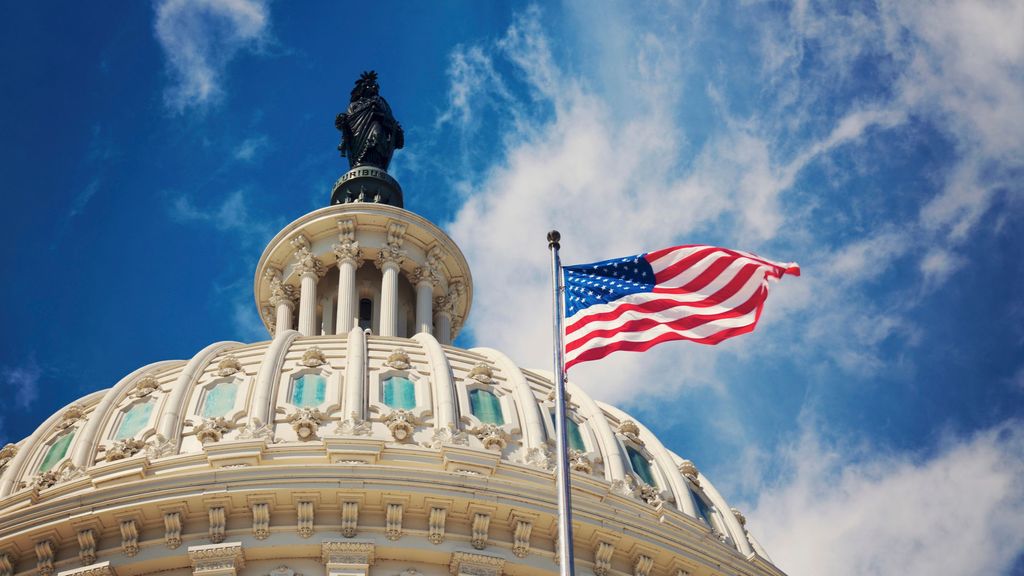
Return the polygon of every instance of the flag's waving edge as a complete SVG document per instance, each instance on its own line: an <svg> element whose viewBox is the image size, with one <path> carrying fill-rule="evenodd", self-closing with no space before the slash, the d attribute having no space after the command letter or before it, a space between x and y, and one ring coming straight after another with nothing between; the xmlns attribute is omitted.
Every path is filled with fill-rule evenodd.
<svg viewBox="0 0 1024 576"><path fill-rule="evenodd" d="M769 279L777 280L786 274L800 276L798 264L773 262L750 253L705 245L684 245L643 254L588 264L562 267L565 290L565 370L577 363L602 358L618 350L642 351L662 342L674 340L688 340L704 344L714 345L728 338L752 331L756 326L768 294Z"/></svg>

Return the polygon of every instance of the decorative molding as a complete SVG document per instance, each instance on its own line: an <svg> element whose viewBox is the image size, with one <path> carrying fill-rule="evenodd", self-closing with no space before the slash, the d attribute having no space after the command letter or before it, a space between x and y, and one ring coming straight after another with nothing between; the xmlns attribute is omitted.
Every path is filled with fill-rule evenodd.
<svg viewBox="0 0 1024 576"><path fill-rule="evenodd" d="M210 541L214 544L219 544L223 542L225 538L226 524L226 512L224 506L215 506L208 509L209 530L208 530Z"/></svg>
<svg viewBox="0 0 1024 576"><path fill-rule="evenodd" d="M644 443L639 437L640 431L638 425L632 420L627 419L619 423L617 428L617 432L629 440L643 447Z"/></svg>
<svg viewBox="0 0 1024 576"><path fill-rule="evenodd" d="M517 520L513 534L513 552L516 557L523 558L529 554L530 548L530 538L532 531L532 523L524 520Z"/></svg>
<svg viewBox="0 0 1024 576"><path fill-rule="evenodd" d="M304 353L299 363L304 366L313 368L321 366L327 363L327 358L321 349L316 346L310 346Z"/></svg>
<svg viewBox="0 0 1024 576"><path fill-rule="evenodd" d="M555 462L553 457L546 447L541 446L527 449L526 448L525 455L522 459L522 463L536 467L541 469L550 471L554 468Z"/></svg>
<svg viewBox="0 0 1024 576"><path fill-rule="evenodd" d="M435 429L429 442L422 443L426 446L437 450L441 449L444 445L468 445L468 438L465 433L449 425Z"/></svg>
<svg viewBox="0 0 1024 576"><path fill-rule="evenodd" d="M402 527L403 515L403 505L398 503L389 503L386 509L386 528L385 533L388 540L394 541L400 539L403 533Z"/></svg>
<svg viewBox="0 0 1024 576"><path fill-rule="evenodd" d="M266 501L252 504L252 513L253 523L252 527L255 538L259 540L266 540L270 535L270 505Z"/></svg>
<svg viewBox="0 0 1024 576"><path fill-rule="evenodd" d="M296 503L297 517L297 532L303 538L308 538L314 534L314 524L315 514L314 503L311 501L299 501Z"/></svg>
<svg viewBox="0 0 1024 576"><path fill-rule="evenodd" d="M411 439L416 421L412 412L402 409L394 409L383 420L393 437L397 441L406 441Z"/></svg>
<svg viewBox="0 0 1024 576"><path fill-rule="evenodd" d="M428 539L432 544L436 545L440 544L444 541L445 535L447 511L445 508L433 507L430 511L428 522Z"/></svg>
<svg viewBox="0 0 1024 576"><path fill-rule="evenodd" d="M271 425L261 423L258 418L254 417L239 429L238 439L260 439L273 440L273 430Z"/></svg>
<svg viewBox="0 0 1024 576"><path fill-rule="evenodd" d="M95 563L96 559L96 551L97 547L96 538L96 531L90 528L81 530L77 532L77 539L79 547L79 557L83 566L89 565Z"/></svg>
<svg viewBox="0 0 1024 576"><path fill-rule="evenodd" d="M9 462L16 456L19 449L17 445L9 442L0 449L0 473L4 470Z"/></svg>
<svg viewBox="0 0 1024 576"><path fill-rule="evenodd" d="M482 513L475 513L473 519L471 527L471 544L474 548L479 550L484 549L487 545L489 537L489 533L490 515Z"/></svg>
<svg viewBox="0 0 1024 576"><path fill-rule="evenodd" d="M129 397L138 398L142 398L150 395L150 394L158 389L159 385L157 378L152 374L146 374L139 379L135 385Z"/></svg>
<svg viewBox="0 0 1024 576"><path fill-rule="evenodd" d="M85 473L83 468L76 466L69 460L65 460L59 467L38 474L32 477L26 482L24 481L20 483L21 487L30 489L37 498L39 491L52 487L58 483L65 482L83 476Z"/></svg>
<svg viewBox="0 0 1024 576"><path fill-rule="evenodd" d="M238 358L233 355L229 355L220 360L217 366L216 374L221 377L225 377L233 375L238 372L242 371L242 366Z"/></svg>
<svg viewBox="0 0 1024 576"><path fill-rule="evenodd" d="M116 441L105 450L104 456L106 461L111 462L128 458L133 456L145 450L147 443L137 439L131 438Z"/></svg>
<svg viewBox="0 0 1024 576"><path fill-rule="evenodd" d="M663 505L665 502L673 499L669 492L662 492L650 485L640 481L634 491L634 495L638 497L645 502L656 507Z"/></svg>
<svg viewBox="0 0 1024 576"><path fill-rule="evenodd" d="M35 543L34 549L37 562L36 567L37 571L40 576L52 576L54 573L54 567L55 547L52 540L44 540Z"/></svg>
<svg viewBox="0 0 1024 576"><path fill-rule="evenodd" d="M388 224L386 244L379 252L375 260L375 264L379 269L383 270L386 265L392 264L400 268L406 257L407 253L402 247L406 229L406 225L395 221L390 221Z"/></svg>
<svg viewBox="0 0 1024 576"><path fill-rule="evenodd" d="M116 572L111 565L110 560L105 562L87 565L80 568L67 570L58 572L58 576L116 576Z"/></svg>
<svg viewBox="0 0 1024 576"><path fill-rule="evenodd" d="M310 241L303 235L299 234L289 242L294 250L294 257L296 261L295 269L301 276L310 275L317 277L324 277L326 270L321 260L312 253Z"/></svg>
<svg viewBox="0 0 1024 576"><path fill-rule="evenodd" d="M217 576L227 574L231 575L236 574L237 570L244 567L245 563L242 545L238 542L220 544L195 546L188 548L188 553L192 566L194 576Z"/></svg>
<svg viewBox="0 0 1024 576"><path fill-rule="evenodd" d="M200 443L205 444L212 442L219 442L227 432L235 428L235 424L222 417L215 418L202 418L198 424L193 424L193 432Z"/></svg>
<svg viewBox="0 0 1024 576"><path fill-rule="evenodd" d="M631 497L634 496L634 487L637 481L631 476L627 476L622 479L614 479L611 483L610 488L610 492L623 496Z"/></svg>
<svg viewBox="0 0 1024 576"><path fill-rule="evenodd" d="M13 576L14 571L13 564L12 560L10 555L6 553L0 553L0 576Z"/></svg>
<svg viewBox="0 0 1024 576"><path fill-rule="evenodd" d="M485 424L476 428L472 431L482 443L485 449L499 452L505 449L507 445L507 441L504 432L499 426L492 424Z"/></svg>
<svg viewBox="0 0 1024 576"><path fill-rule="evenodd" d="M175 512L165 512L163 515L163 520L165 533L164 537L167 548L172 549L177 549L182 543L181 533L182 529L181 512L173 511Z"/></svg>
<svg viewBox="0 0 1024 576"><path fill-rule="evenodd" d="M121 520L119 527L120 529L122 553L126 556L133 557L138 553L139 549L138 541L139 533L136 521L132 519Z"/></svg>
<svg viewBox="0 0 1024 576"><path fill-rule="evenodd" d="M348 418L338 423L334 430L335 434L347 436L370 436L372 432L372 423L362 419L358 416L358 412L353 411Z"/></svg>
<svg viewBox="0 0 1024 576"><path fill-rule="evenodd" d="M634 558L633 569L633 576L649 576L650 572L653 567L653 559L647 555L639 554Z"/></svg>
<svg viewBox="0 0 1024 576"><path fill-rule="evenodd" d="M486 555L464 552L453 552L450 560L449 569L450 573L454 576L501 576L506 559Z"/></svg>
<svg viewBox="0 0 1024 576"><path fill-rule="evenodd" d="M271 293L269 300L270 304L275 308L283 304L293 309L298 296L295 292L294 286L284 283L282 279L282 273L280 269L270 266L268 266L264 273L264 277L268 280Z"/></svg>
<svg viewBox="0 0 1024 576"><path fill-rule="evenodd" d="M303 576L303 574L295 572L294 570L285 565L282 565L269 572L266 576Z"/></svg>
<svg viewBox="0 0 1024 576"><path fill-rule="evenodd" d="M590 459L585 452L577 450L569 449L569 466L571 470L591 474L593 471L593 465Z"/></svg>
<svg viewBox="0 0 1024 576"><path fill-rule="evenodd" d="M609 573L611 566L611 562L615 549L614 544L606 541L600 541L595 549L594 556L594 574L597 576L605 576Z"/></svg>
<svg viewBox="0 0 1024 576"><path fill-rule="evenodd" d="M328 417L316 408L300 408L288 416L288 420L299 439L303 441L307 441L316 438L316 433L323 422Z"/></svg>
<svg viewBox="0 0 1024 576"><path fill-rule="evenodd" d="M402 348L400 347L393 350L388 356L382 365L398 370L408 370L411 366L411 362L409 354Z"/></svg>
<svg viewBox="0 0 1024 576"><path fill-rule="evenodd" d="M327 541L322 543L321 548L321 556L323 563L328 565L335 564L356 564L373 565L375 560L375 544L368 542L338 541Z"/></svg>
<svg viewBox="0 0 1024 576"><path fill-rule="evenodd" d="M357 268L363 264L362 251L358 242L355 238L355 221L351 219L337 219L338 237L339 241L332 246L339 262L346 260L352 261Z"/></svg>
<svg viewBox="0 0 1024 576"><path fill-rule="evenodd" d="M84 405L76 402L70 405L64 412L60 421L57 425L58 430L65 430L71 427L84 418L86 409Z"/></svg>
<svg viewBox="0 0 1024 576"><path fill-rule="evenodd" d="M344 537L351 538L357 534L358 525L359 503L352 501L346 501L342 503L341 512L341 532Z"/></svg>
<svg viewBox="0 0 1024 576"><path fill-rule="evenodd" d="M700 487L700 482L698 478L698 470L692 461L685 459L679 464L679 470L682 475L697 487Z"/></svg>
<svg viewBox="0 0 1024 576"><path fill-rule="evenodd" d="M741 526L745 531L745 526L747 521L746 517L741 513L741 511L736 508L731 508L732 513Z"/></svg>
<svg viewBox="0 0 1024 576"><path fill-rule="evenodd" d="M473 367L467 375L467 379L474 380L482 384L490 384L493 379L493 369L486 363L480 362Z"/></svg>

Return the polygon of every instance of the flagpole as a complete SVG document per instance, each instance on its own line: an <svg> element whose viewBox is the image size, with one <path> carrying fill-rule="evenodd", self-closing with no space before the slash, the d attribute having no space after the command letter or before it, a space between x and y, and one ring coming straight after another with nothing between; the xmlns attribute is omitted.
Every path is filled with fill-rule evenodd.
<svg viewBox="0 0 1024 576"><path fill-rule="evenodd" d="M562 319L563 315L561 269L559 254L560 244L560 233L556 230L551 230L547 235L548 244L551 251L551 261L553 296L553 339L554 347L555 415L557 443L558 534L558 556L561 576L574 576L574 559L572 529L571 494L566 437L566 424L564 366L562 331Z"/></svg>

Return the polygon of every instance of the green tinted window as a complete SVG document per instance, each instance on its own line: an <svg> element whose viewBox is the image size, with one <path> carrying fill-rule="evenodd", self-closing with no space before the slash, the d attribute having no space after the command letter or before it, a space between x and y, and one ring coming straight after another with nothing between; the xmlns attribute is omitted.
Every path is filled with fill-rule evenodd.
<svg viewBox="0 0 1024 576"><path fill-rule="evenodd" d="M693 494L693 498L696 504L697 509L700 516L709 526L714 526L711 520L711 511L708 505L702 497L698 494Z"/></svg>
<svg viewBox="0 0 1024 576"><path fill-rule="evenodd" d="M469 392L470 403L472 412L481 422L499 425L503 425L504 421L499 399L492 393L486 390L478 389L474 389Z"/></svg>
<svg viewBox="0 0 1024 576"><path fill-rule="evenodd" d="M114 437L115 441L133 437L141 431L148 423L153 410L154 402L148 402L143 404L137 404L131 407L123 416Z"/></svg>
<svg viewBox="0 0 1024 576"><path fill-rule="evenodd" d="M586 450L580 429L577 423L567 415L566 419L567 425L567 434L568 432L567 444L570 449L585 452ZM555 428L557 434L557 425L554 411L550 411L549 415L551 418L553 428Z"/></svg>
<svg viewBox="0 0 1024 576"><path fill-rule="evenodd" d="M653 476L650 464L646 456L631 446L627 446L627 452L632 467L635 473L647 484L652 486L656 486Z"/></svg>
<svg viewBox="0 0 1024 576"><path fill-rule="evenodd" d="M207 392L204 402L202 412L202 416L209 418L213 418L226 416L234 407L236 397L239 385L237 381L219 383Z"/></svg>
<svg viewBox="0 0 1024 576"><path fill-rule="evenodd" d="M294 405L301 407L311 407L320 405L324 402L326 393L326 378L318 374L306 374L295 379L293 387L291 402Z"/></svg>
<svg viewBox="0 0 1024 576"><path fill-rule="evenodd" d="M415 387L413 383L407 378L395 376L384 379L383 388L383 403L393 408L409 410L416 406Z"/></svg>
<svg viewBox="0 0 1024 576"><path fill-rule="evenodd" d="M44 458L39 468L39 472L45 472L49 470L63 459L66 454L74 436L74 432L72 431L59 438L51 445Z"/></svg>

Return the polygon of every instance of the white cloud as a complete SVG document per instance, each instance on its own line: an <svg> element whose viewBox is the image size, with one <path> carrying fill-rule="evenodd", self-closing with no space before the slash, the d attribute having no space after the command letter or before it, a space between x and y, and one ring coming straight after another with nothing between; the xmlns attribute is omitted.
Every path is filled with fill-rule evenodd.
<svg viewBox="0 0 1024 576"><path fill-rule="evenodd" d="M29 408L38 397L40 380L42 376L42 368L32 359L23 366L4 367L0 372L0 380L6 390L5 397L12 398L15 406L24 409Z"/></svg>
<svg viewBox="0 0 1024 576"><path fill-rule="evenodd" d="M160 0L156 6L155 34L164 52L174 82L165 92L165 103L173 110L181 112L188 108L199 107L217 101L223 94L223 74L228 64L240 51L259 49L269 39L270 19L267 0Z"/></svg>
<svg viewBox="0 0 1024 576"><path fill-rule="evenodd" d="M275 223L256 218L250 213L248 200L245 189L238 189L229 194L218 204L211 206L198 206L191 197L184 195L175 196L170 205L169 214L172 219L181 223L198 223L208 225L220 231L235 233L242 243L248 245L257 245L268 240L276 230Z"/></svg>
<svg viewBox="0 0 1024 576"><path fill-rule="evenodd" d="M235 158L242 161L249 162L254 160L269 147L269 138L265 135L260 135L246 139L237 146L234 152Z"/></svg>
<svg viewBox="0 0 1024 576"><path fill-rule="evenodd" d="M761 541L775 562L791 576L842 576L966 574L1008 574L1013 562L1024 550L1024 438L1024 424L1012 421L968 437L950 439L934 454L887 453L867 444L840 447L826 443L809 427L798 442L779 451L771 462L790 473L776 484L762 488L756 504L747 515L751 532Z"/></svg>

